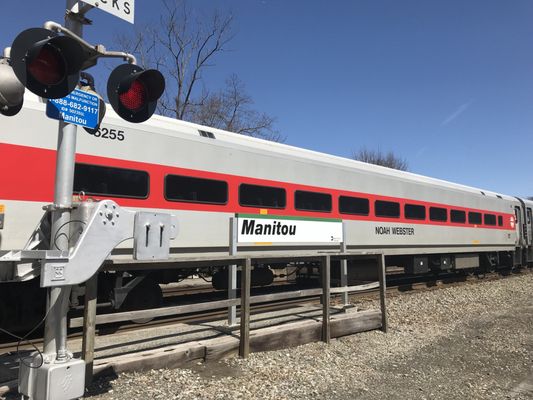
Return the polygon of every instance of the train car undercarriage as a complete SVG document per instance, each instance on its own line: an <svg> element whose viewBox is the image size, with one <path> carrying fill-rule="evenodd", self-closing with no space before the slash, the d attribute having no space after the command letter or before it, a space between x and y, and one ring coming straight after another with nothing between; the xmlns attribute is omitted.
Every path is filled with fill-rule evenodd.
<svg viewBox="0 0 533 400"><path fill-rule="evenodd" d="M116 312L155 308L163 304L162 286L188 279L204 280L211 283L213 288L220 291L228 290L228 273L226 267L187 268L158 270L110 271L100 272L98 276L98 307L109 312ZM437 275L444 272L454 272L458 274L482 274L487 272L510 271L523 267L514 264L515 256L513 252L487 252L477 253L414 255L393 255L385 257L387 270L394 270L394 276L426 276ZM40 323L43 319L46 300L46 289L40 288L39 278L23 282L12 282L2 283L0 294L0 327L8 332L22 336ZM312 262L299 262L286 264L260 264L253 266L251 280L253 287L269 286L275 282L288 282L304 287L318 285L320 281L319 266ZM366 260L349 260L348 277L348 286L376 280L376 264ZM85 288L84 284L73 287L70 300L71 314L78 315L83 308ZM331 281L334 286L340 286L340 262L333 262L331 268ZM240 284L240 271L237 271L238 288Z"/></svg>

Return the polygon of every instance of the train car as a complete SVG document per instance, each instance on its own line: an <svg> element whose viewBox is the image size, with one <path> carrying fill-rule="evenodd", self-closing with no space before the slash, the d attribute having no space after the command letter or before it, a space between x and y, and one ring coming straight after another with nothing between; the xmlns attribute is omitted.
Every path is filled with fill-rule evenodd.
<svg viewBox="0 0 533 400"><path fill-rule="evenodd" d="M498 265L517 266L533 262L531 202L505 195L281 144L271 142L158 116L143 124L132 124L121 120L108 105L106 117L97 132L78 129L74 194L81 198L110 199L125 207L171 212L178 217L180 229L170 248L173 255L227 254L230 246L229 219L237 214L266 215L272 218L334 219L343 221L347 250L384 251L387 264L401 266L413 273L424 273L430 270L492 268ZM48 248L50 238L35 234L45 206L53 201L57 121L45 117L45 104L29 93L18 116L0 118L0 209L3 213L3 223L0 228L0 251L27 248ZM286 241L238 245L238 252L293 251L313 251L338 248L337 241L310 244ZM0 261L0 281L31 281L40 273L36 265L3 265ZM125 242L110 255L116 261L132 258L132 242ZM153 283L169 282L182 277L168 272L151 274Z"/></svg>
<svg viewBox="0 0 533 400"><path fill-rule="evenodd" d="M517 221L516 226L521 230L518 234L517 245L515 255L515 264L520 265L530 265L533 261L533 201L531 200L517 198L520 204L515 206L515 220Z"/></svg>

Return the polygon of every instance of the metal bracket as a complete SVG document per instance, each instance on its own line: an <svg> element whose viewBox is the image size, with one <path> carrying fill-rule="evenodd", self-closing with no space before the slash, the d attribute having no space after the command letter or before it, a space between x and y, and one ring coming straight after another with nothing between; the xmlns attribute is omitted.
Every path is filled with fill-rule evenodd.
<svg viewBox="0 0 533 400"><path fill-rule="evenodd" d="M84 15L94 7L89 4L77 2L71 9L66 9L66 17L74 20L78 23L82 25L92 25L92 20L89 19Z"/></svg>
<svg viewBox="0 0 533 400"><path fill-rule="evenodd" d="M45 260L42 266L41 275L41 287L63 286L83 283L96 273L113 248L123 241L131 237L135 212L121 209L117 204L109 200L105 200L95 204L96 206L84 230L66 262Z"/></svg>
<svg viewBox="0 0 533 400"><path fill-rule="evenodd" d="M87 56L86 60L82 67L82 71L96 65L97 59L102 57L107 58L121 58L127 61L131 64L137 64L137 61L134 55L129 53L117 51L107 51L103 45L98 45L94 46L89 43L73 32L60 24L53 21L48 21L42 26L46 29L60 33L61 33L77 41L83 48Z"/></svg>
<svg viewBox="0 0 533 400"><path fill-rule="evenodd" d="M134 278L125 285L119 287L115 287L112 292L112 298L111 300L113 309L117 310L121 307L131 290L132 290L145 279L146 275L142 275ZM122 278L120 281L122 282Z"/></svg>
<svg viewBox="0 0 533 400"><path fill-rule="evenodd" d="M69 251L30 249L28 245L26 250L0 251L0 263L28 263L41 264L41 286L46 287L76 285L86 281L95 274L114 248L125 240L134 238L133 258L137 260L160 260L169 258L170 240L176 238L178 231L178 225L177 218L173 215L163 213L143 212L137 212L123 209L110 199L98 202L83 202L76 205L77 218L71 221L71 238L77 238L76 245ZM0 276L0 280L11 281L24 280L14 267ZM32 276L36 276L39 271L35 271Z"/></svg>
<svg viewBox="0 0 533 400"><path fill-rule="evenodd" d="M134 239L134 258L138 260L144 260L167 259L169 256L170 238L177 236L177 227L176 223L172 223L170 214L145 212L137 212L135 216Z"/></svg>
<svg viewBox="0 0 533 400"><path fill-rule="evenodd" d="M72 206L67 206L59 204L49 204L42 207L43 210L49 212L54 211L71 210L75 208Z"/></svg>
<svg viewBox="0 0 533 400"><path fill-rule="evenodd" d="M41 272L41 287L76 285L86 281L96 273L104 261L115 247L122 242L133 237L135 232L146 230L145 213L150 215L149 221L157 226L161 233L161 237L150 237L135 239L134 258L139 259L168 259L170 240L177 235L177 218L168 214L136 212L123 209L111 200L105 200L94 204L95 208L68 259L43 260ZM141 245L148 242L149 246Z"/></svg>

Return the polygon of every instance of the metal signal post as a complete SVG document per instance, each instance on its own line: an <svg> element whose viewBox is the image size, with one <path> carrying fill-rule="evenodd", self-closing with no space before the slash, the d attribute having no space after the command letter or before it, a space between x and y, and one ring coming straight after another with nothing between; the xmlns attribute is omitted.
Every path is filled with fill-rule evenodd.
<svg viewBox="0 0 533 400"><path fill-rule="evenodd" d="M57 153L53 211L52 212L52 223L50 249L69 251L69 233L70 211L72 204L72 199L75 161L77 125L59 121ZM54 355L58 363L69 358L66 346L67 318L68 302L71 286L48 289L44 341L44 357L53 359ZM83 15L71 13L77 3L77 0L67 0L67 12L65 16L65 26L77 35L82 36L83 26L79 18L75 18L74 15L82 17Z"/></svg>
<svg viewBox="0 0 533 400"><path fill-rule="evenodd" d="M34 356L29 368L23 363L20 367L19 392L31 399L42 399L46 400L60 396L66 400L84 395L84 378L80 381L80 372L85 371L84 362L80 360L73 360L67 348L67 316L71 286L48 288L46 309L43 354ZM70 247L69 235L75 163L77 126L63 121L59 121L54 194L54 201L52 206L51 217L52 222L50 240L50 250L59 250L68 252ZM72 32L81 37L83 28L81 21L82 15L72 12L77 5L77 0L67 0L67 10L65 18L65 26ZM54 387L52 375L63 375L72 368L71 376L76 377L65 391ZM36 382L45 382L44 385Z"/></svg>

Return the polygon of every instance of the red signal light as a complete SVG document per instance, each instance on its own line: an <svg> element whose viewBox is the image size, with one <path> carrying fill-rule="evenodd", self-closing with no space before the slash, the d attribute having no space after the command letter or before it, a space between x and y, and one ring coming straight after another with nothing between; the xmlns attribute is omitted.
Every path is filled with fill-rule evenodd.
<svg viewBox="0 0 533 400"><path fill-rule="evenodd" d="M73 38L66 36L61 36L51 30L40 28L30 28L20 33L15 39L11 47L11 65L18 80L28 89L39 96L49 99L62 98L71 92L79 83L81 70L88 56L77 41Z"/></svg>
<svg viewBox="0 0 533 400"><path fill-rule="evenodd" d="M66 70L64 61L57 49L49 45L45 45L40 50L37 56L28 63L28 70L35 80L44 85L55 85L61 82L66 76L65 70Z"/></svg>
<svg viewBox="0 0 533 400"><path fill-rule="evenodd" d="M122 118L127 121L135 123L143 122L150 118L156 110L157 102L163 93L165 86L165 81L163 76L159 71L151 69L145 70L137 65L129 64L122 64L115 68L110 75L107 86L108 99L116 113Z"/></svg>
<svg viewBox="0 0 533 400"><path fill-rule="evenodd" d="M133 111L137 111L143 107L146 103L147 93L146 88L144 84L138 80L133 81L128 90L123 93L119 94L119 98L122 105L129 110Z"/></svg>

